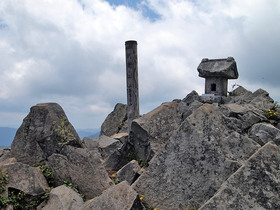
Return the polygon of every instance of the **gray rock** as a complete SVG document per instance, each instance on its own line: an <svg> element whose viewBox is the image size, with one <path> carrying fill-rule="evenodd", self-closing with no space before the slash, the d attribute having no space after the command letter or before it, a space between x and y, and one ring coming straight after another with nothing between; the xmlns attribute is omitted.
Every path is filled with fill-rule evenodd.
<svg viewBox="0 0 280 210"><path fill-rule="evenodd" d="M273 105L274 101L273 100L265 90L259 89L253 93L247 90L240 86L235 90L234 90L232 94L233 96L230 97L231 100L228 101L228 103L243 104L249 104L253 105L254 108L257 109L264 111L266 111L271 108L272 108L274 104Z"/></svg>
<svg viewBox="0 0 280 210"><path fill-rule="evenodd" d="M45 160L54 153L59 153L63 145L72 145L77 147L81 147L82 145L78 135L73 127L68 120L62 108L58 104L54 103L46 103L44 104L39 104L31 108L30 112L24 120L22 124L18 130L14 139L11 146L11 150L12 156L16 158L20 162L32 165L38 162Z"/></svg>
<svg viewBox="0 0 280 210"><path fill-rule="evenodd" d="M178 106L178 109L181 114L182 118L182 120L185 120L188 116L192 114L192 112L196 110L198 108L204 104L196 100L194 100L194 101L188 104L183 101L180 102Z"/></svg>
<svg viewBox="0 0 280 210"><path fill-rule="evenodd" d="M265 123L259 123L254 125L253 125L249 132L249 136L261 145L263 145L270 141L274 141L276 138L276 137L280 136L280 130L274 127L273 125ZM277 139L278 146L279 145L280 145L278 141Z"/></svg>
<svg viewBox="0 0 280 210"><path fill-rule="evenodd" d="M80 210L92 210L90 209L99 210L109 209L112 210L140 210L145 209L143 205L141 203L138 195L127 182L124 181L110 188L105 191L98 197L92 199L85 203Z"/></svg>
<svg viewBox="0 0 280 210"><path fill-rule="evenodd" d="M95 154L101 159L102 159L99 149L99 138L97 137L90 139L92 138L86 137L84 139L83 137L82 144L83 142L83 147L86 148Z"/></svg>
<svg viewBox="0 0 280 210"><path fill-rule="evenodd" d="M280 174L279 170L280 156L280 148L271 142L268 143L260 149L246 161L246 163L227 179L223 184L217 193L200 208L201 210L214 209L280 209L280 196L279 192L280 182Z"/></svg>
<svg viewBox="0 0 280 210"><path fill-rule="evenodd" d="M116 176L120 182L125 181L126 181L131 185L139 176L141 168L136 160L133 160L131 161L120 169L116 174Z"/></svg>
<svg viewBox="0 0 280 210"><path fill-rule="evenodd" d="M199 100L199 96L197 92L193 90L193 91L186 96L182 101L183 102L187 105L189 105L196 100L198 101Z"/></svg>
<svg viewBox="0 0 280 210"><path fill-rule="evenodd" d="M92 138L86 137L84 138L83 138L82 142L84 146L84 148L86 148L90 150L98 149L99 142L99 138L96 137L91 139Z"/></svg>
<svg viewBox="0 0 280 210"><path fill-rule="evenodd" d="M236 118L235 123L236 121L236 126L235 124L236 129L235 130L241 133L249 128L256 123L257 123L267 119L266 118L262 113L260 110L256 109L253 105L249 104L224 104L226 105L221 105L221 111L227 116L231 118ZM234 123L234 120L231 121Z"/></svg>
<svg viewBox="0 0 280 210"><path fill-rule="evenodd" d="M137 126L134 127L136 130L131 129L134 134L138 138L140 142L142 142L146 144L146 140L140 137L142 134L138 136L137 131L143 130L147 132L147 136L142 137L147 138L150 143L152 151L156 153L162 149L165 145L170 136L172 135L173 131L177 129L182 121L182 114L178 110L178 105L181 101L173 101L171 102L164 103L155 109L139 118L133 121L137 123Z"/></svg>
<svg viewBox="0 0 280 210"><path fill-rule="evenodd" d="M252 140L235 132L227 127L227 118L214 105L206 104L199 108L190 115L173 134L162 151L150 161L147 171L140 176L132 186L140 194L145 195L146 201L151 205L159 209L185 209L193 207L198 207L214 195L224 181L241 166L243 162L251 156L260 146Z"/></svg>
<svg viewBox="0 0 280 210"><path fill-rule="evenodd" d="M131 131L129 136L128 143L130 146L131 144L133 149L129 152L131 152L135 154L137 158L140 158L141 160L148 161L153 157L154 153L152 149L151 148L151 140L150 136L146 130L138 124L136 120L134 120L131 125Z"/></svg>
<svg viewBox="0 0 280 210"><path fill-rule="evenodd" d="M114 134L119 132L124 124L127 118L127 106L124 104L118 103L114 108L114 109L106 118L101 127L101 130L100 135L110 136Z"/></svg>
<svg viewBox="0 0 280 210"><path fill-rule="evenodd" d="M80 208L84 203L82 197L78 193L71 189L63 185L60 186L55 188L51 190L48 202L47 203L42 209L45 210L76 210Z"/></svg>
<svg viewBox="0 0 280 210"><path fill-rule="evenodd" d="M8 158L2 161L0 161L0 167L6 164L13 163L17 162L15 158Z"/></svg>
<svg viewBox="0 0 280 210"><path fill-rule="evenodd" d="M7 185L5 186L6 190L9 188L13 188L21 191L29 195L35 196L39 195L44 192L49 187L45 178L40 169L35 167L32 167L26 164L20 163L16 162L18 163L14 163L6 164L1 167L3 172L6 172L8 175L9 181Z"/></svg>
<svg viewBox="0 0 280 210"><path fill-rule="evenodd" d="M62 185L65 180L77 185L80 192L84 194L88 199L95 197L99 195L106 189L110 187L113 183L109 177L106 171L97 155L90 151L86 149L81 148L77 148L70 146L64 146L60 154L54 154L48 158L48 165L50 166L54 173L55 182L56 186Z"/></svg>
<svg viewBox="0 0 280 210"><path fill-rule="evenodd" d="M2 149L1 147L0 150L0 162L5 161L7 159L11 158L11 149L7 148Z"/></svg>
<svg viewBox="0 0 280 210"><path fill-rule="evenodd" d="M118 133L111 136L111 138L113 138L120 141L120 142L125 143L128 139L128 133L126 132L122 132L124 133Z"/></svg>
<svg viewBox="0 0 280 210"><path fill-rule="evenodd" d="M98 148L102 158L105 159L113 153L113 152L122 147L122 143L119 141L115 139L114 139L103 135L99 137L98 144Z"/></svg>

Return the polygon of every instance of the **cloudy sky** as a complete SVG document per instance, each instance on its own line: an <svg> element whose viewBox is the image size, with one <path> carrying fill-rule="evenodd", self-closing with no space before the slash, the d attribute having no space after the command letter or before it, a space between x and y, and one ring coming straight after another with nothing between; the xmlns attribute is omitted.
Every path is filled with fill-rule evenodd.
<svg viewBox="0 0 280 210"><path fill-rule="evenodd" d="M33 105L44 102L57 102L62 106L74 128L98 128L117 103L126 103L125 58L125 40L138 40L138 50L140 101L140 113L144 114L158 106L163 102L184 98L193 89L202 95L204 88L204 79L198 77L197 67L202 58L224 58L231 56L236 59L240 79L230 81L229 90L231 90L231 85L236 83L252 91L262 88L268 91L274 100L280 101L280 0L114 0L0 0L0 126L18 127Z"/></svg>

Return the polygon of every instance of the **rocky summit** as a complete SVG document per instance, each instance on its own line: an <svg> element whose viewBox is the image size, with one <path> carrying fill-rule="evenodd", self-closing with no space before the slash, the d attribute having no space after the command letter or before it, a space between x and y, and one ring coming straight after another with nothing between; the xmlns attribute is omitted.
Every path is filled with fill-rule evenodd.
<svg viewBox="0 0 280 210"><path fill-rule="evenodd" d="M280 114L277 105L265 90L260 89L252 92L240 86L227 96L222 96L218 99L198 95L194 90L184 98L166 102L153 110L133 120L129 128L127 120L127 108L125 104L117 104L102 125L100 136L92 139L88 138L80 139L61 107L55 103L46 103L33 106L18 130L10 149L0 149L0 209L102 209L121 210L156 209L160 210L195 209L280 209Z"/></svg>

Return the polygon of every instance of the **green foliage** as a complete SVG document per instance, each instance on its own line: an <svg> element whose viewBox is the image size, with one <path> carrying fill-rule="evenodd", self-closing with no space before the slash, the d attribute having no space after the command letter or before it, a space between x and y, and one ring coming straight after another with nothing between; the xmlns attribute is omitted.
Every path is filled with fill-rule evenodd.
<svg viewBox="0 0 280 210"><path fill-rule="evenodd" d="M44 162L39 162L34 165L32 166L35 167L39 167L47 181L47 182L50 187L54 187L54 174L49 166Z"/></svg>
<svg viewBox="0 0 280 210"><path fill-rule="evenodd" d="M68 187L77 191L78 191L78 185L72 183L66 180L64 180L64 185Z"/></svg>
<svg viewBox="0 0 280 210"><path fill-rule="evenodd" d="M72 128L71 125L67 119L66 116L61 116L59 122L53 121L53 127L52 129L56 134L59 138L61 142L60 144L63 144L69 142L69 139L74 138L74 134L71 132Z"/></svg>
<svg viewBox="0 0 280 210"><path fill-rule="evenodd" d="M5 190L5 185L8 184L9 180L8 178L8 174L5 172L0 171L0 194L2 194Z"/></svg>
<svg viewBox="0 0 280 210"><path fill-rule="evenodd" d="M0 171L0 209L7 207L8 205L12 205L14 210L21 209L36 209L36 208L40 203L49 198L49 194L52 188L48 188L45 193L40 194L42 195L34 196L30 195L23 192L19 190L11 188L9 188L7 197L1 194L5 191L5 186L9 181L8 177L9 177L7 173L5 172ZM45 166L41 167L44 168L46 172L47 171Z"/></svg>

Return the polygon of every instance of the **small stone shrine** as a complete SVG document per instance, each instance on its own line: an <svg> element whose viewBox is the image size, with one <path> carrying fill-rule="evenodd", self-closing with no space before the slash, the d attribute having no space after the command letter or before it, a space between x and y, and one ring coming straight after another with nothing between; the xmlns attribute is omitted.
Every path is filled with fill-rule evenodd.
<svg viewBox="0 0 280 210"><path fill-rule="evenodd" d="M206 58L202 59L202 60L197 69L199 73L199 76L205 78L205 94L207 95L222 96L227 96L228 83L228 79L237 79L238 77L238 73L236 63L233 57L229 57L225 59L210 59Z"/></svg>

